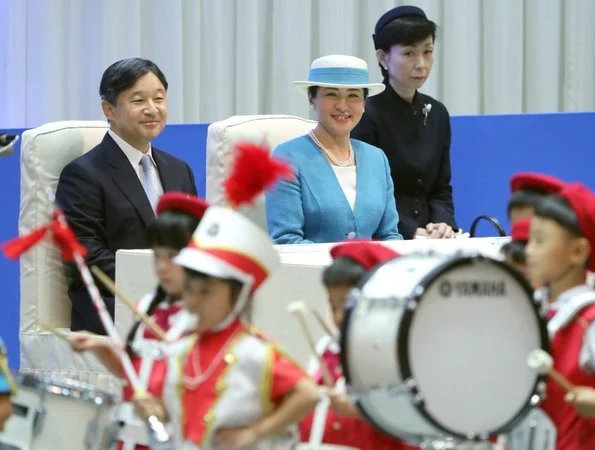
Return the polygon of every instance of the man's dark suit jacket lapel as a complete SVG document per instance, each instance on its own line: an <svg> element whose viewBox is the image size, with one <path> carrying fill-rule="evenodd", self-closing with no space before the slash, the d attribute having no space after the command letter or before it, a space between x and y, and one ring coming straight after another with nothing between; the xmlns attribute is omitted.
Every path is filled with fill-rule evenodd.
<svg viewBox="0 0 595 450"><path fill-rule="evenodd" d="M148 199L144 189L139 179L130 162L126 156L109 134L106 134L102 142L105 149L106 161L114 181L138 212L146 225L147 225L155 218L155 214ZM164 185L164 192L166 186Z"/></svg>
<svg viewBox="0 0 595 450"><path fill-rule="evenodd" d="M163 189L163 193L174 190L178 191L182 188L181 184L182 180L178 171L177 173L163 156L159 150L154 147L152 149L152 154L156 164Z"/></svg>

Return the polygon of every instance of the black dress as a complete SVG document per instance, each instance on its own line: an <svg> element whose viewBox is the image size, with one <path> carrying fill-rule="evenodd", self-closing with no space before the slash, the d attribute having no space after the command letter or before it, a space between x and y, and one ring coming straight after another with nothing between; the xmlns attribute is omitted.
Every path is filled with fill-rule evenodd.
<svg viewBox="0 0 595 450"><path fill-rule="evenodd" d="M389 84L385 83L387 87L385 91L367 99L365 112L360 122L350 135L354 138L361 140L382 149L386 155L390 164L399 218L399 230L405 239L411 239L418 227L425 228L426 224L444 222L452 226L455 232L458 228L454 216L451 181L450 153L451 130L449 113L443 104L429 96L416 92L412 103L407 102L398 95Z"/></svg>

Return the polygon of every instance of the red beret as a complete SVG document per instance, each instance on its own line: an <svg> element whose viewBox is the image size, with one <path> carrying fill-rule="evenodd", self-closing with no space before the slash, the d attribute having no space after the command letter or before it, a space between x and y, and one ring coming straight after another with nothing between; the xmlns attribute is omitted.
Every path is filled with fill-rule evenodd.
<svg viewBox="0 0 595 450"><path fill-rule="evenodd" d="M567 200L576 214L581 232L587 238L591 245L591 252L588 263L588 270L595 271L595 195L588 188L581 184L577 183L572 183L567 185L560 191L559 195Z"/></svg>
<svg viewBox="0 0 595 450"><path fill-rule="evenodd" d="M350 241L338 245L329 250L333 259L344 257L351 259L362 266L366 270L370 270L372 267L400 256L401 255L381 244L376 243L372 241Z"/></svg>
<svg viewBox="0 0 595 450"><path fill-rule="evenodd" d="M200 220L209 206L207 202L196 196L181 192L171 191L163 194L159 199L156 210L157 215L161 214L168 211L179 211L190 215Z"/></svg>
<svg viewBox="0 0 595 450"><path fill-rule="evenodd" d="M511 235L513 241L521 241L525 242L529 240L529 234L531 223L531 219L522 219L517 221L516 221L512 227Z"/></svg>
<svg viewBox="0 0 595 450"><path fill-rule="evenodd" d="M555 177L549 175L537 173L522 172L514 175L513 176L510 181L511 192L515 192L519 190L532 189L542 191L546 193L557 193L565 186L565 182Z"/></svg>

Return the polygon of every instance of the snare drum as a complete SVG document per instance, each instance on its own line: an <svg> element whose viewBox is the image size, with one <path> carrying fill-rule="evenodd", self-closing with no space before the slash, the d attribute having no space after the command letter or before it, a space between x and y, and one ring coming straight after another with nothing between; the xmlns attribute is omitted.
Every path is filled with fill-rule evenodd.
<svg viewBox="0 0 595 450"><path fill-rule="evenodd" d="M18 387L17 393L13 398L13 414L6 424L4 432L0 436L0 443L11 445L23 450L108 450L115 442L116 424L112 421L115 403L112 396L84 383L72 380L64 380L58 381L29 374L19 374L15 377Z"/></svg>
<svg viewBox="0 0 595 450"><path fill-rule="evenodd" d="M362 411L372 423L391 435L416 443L447 435L461 440L485 440L509 429L527 414L545 388L542 377L528 366L526 360L529 353L537 347L548 351L548 337L545 322L525 280L502 262L481 256L453 256L409 255L390 261L378 267L350 293L341 338L341 357L345 375Z"/></svg>

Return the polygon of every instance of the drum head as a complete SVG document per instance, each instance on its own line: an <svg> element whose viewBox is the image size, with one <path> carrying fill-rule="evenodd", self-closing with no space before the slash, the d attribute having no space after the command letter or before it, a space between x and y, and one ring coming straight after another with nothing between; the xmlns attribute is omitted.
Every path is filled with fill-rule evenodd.
<svg viewBox="0 0 595 450"><path fill-rule="evenodd" d="M528 412L540 378L526 363L527 355L536 348L548 349L547 331L529 287L522 277L503 263L483 257L462 257L449 260L427 275L420 284L424 288L403 315L398 335L398 357L402 378L415 381L415 391L422 400L415 405L425 418L444 432L457 437L474 439L491 437L510 428Z"/></svg>
<svg viewBox="0 0 595 450"><path fill-rule="evenodd" d="M352 290L346 303L346 312L341 334L341 362L345 377L352 393L356 394L357 404L361 412L369 421L385 433L413 443L420 443L428 436L438 436L441 432L427 420L420 413L412 404L412 399L406 386L402 385L403 380L398 360L395 356L397 352L398 332L407 301L418 286L418 282L447 258L443 257L428 257L424 255L409 255L391 261L377 267L362 279L357 289Z"/></svg>

